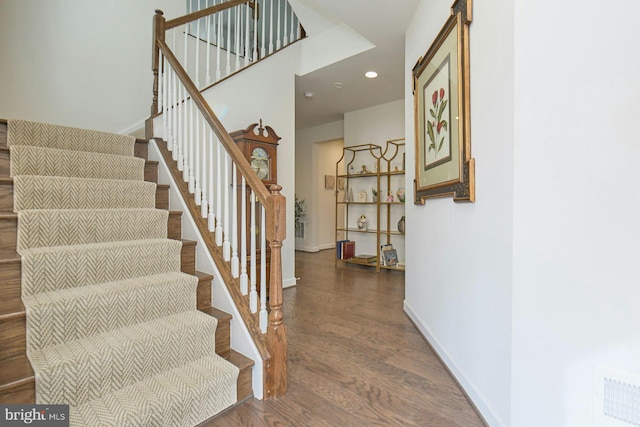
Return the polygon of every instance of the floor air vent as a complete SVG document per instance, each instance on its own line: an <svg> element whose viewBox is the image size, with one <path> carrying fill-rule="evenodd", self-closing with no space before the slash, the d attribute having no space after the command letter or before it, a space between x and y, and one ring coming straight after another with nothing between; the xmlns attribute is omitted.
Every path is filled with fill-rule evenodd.
<svg viewBox="0 0 640 427"><path fill-rule="evenodd" d="M601 368L597 368L595 372L595 420L607 426L618 427L640 426L640 377L625 373Z"/></svg>

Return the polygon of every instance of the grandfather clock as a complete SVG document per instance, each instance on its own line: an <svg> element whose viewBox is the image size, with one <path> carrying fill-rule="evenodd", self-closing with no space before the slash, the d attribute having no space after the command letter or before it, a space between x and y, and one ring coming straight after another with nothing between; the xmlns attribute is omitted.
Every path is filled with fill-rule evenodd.
<svg viewBox="0 0 640 427"><path fill-rule="evenodd" d="M280 138L270 126L263 127L261 119L260 122L249 125L246 129L235 131L230 134L258 177L268 189L270 185L277 183L277 149ZM271 254L269 243L267 241L265 254L261 253L260 244L262 236L261 223L261 204L256 202L256 216L255 220L256 228L256 281L257 289L260 290L260 264L264 254L266 265L266 285L267 297L269 290L270 266ZM251 223L250 200L250 190L248 186L244 195L239 183L237 190L238 198L238 206L241 206L242 198L246 199L247 217L246 231L248 259L247 269L249 270L251 256L250 251L250 243L251 239L250 232ZM241 236L242 223L238 223L238 236ZM242 182L239 176L238 182Z"/></svg>

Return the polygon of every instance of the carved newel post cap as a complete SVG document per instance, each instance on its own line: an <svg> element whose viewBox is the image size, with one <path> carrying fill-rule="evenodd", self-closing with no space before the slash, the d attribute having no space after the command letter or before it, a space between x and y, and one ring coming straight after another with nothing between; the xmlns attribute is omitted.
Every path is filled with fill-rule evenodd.
<svg viewBox="0 0 640 427"><path fill-rule="evenodd" d="M282 189L282 187L280 185L276 184L272 184L271 186L270 184L269 190L270 190L272 194L280 194L280 192Z"/></svg>

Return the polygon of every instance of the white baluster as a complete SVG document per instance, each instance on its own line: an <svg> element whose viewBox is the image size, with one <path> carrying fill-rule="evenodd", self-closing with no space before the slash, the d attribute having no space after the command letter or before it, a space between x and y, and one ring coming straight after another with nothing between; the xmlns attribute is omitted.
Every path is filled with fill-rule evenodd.
<svg viewBox="0 0 640 427"><path fill-rule="evenodd" d="M216 144L217 160L216 159L217 167L216 166L217 174L217 178L216 185L217 189L216 218L216 224L215 233L216 245L219 247L223 245L222 214L222 196L223 192L222 183L222 161L221 144L219 140Z"/></svg>
<svg viewBox="0 0 640 427"><path fill-rule="evenodd" d="M200 42L201 38L200 29L201 19L198 19L196 26L196 30L197 34L195 41L196 58L195 59L195 83L197 88L199 89L201 88L199 75L200 73L200 64L199 60L200 56ZM201 0L198 0L198 10L201 10Z"/></svg>
<svg viewBox="0 0 640 427"><path fill-rule="evenodd" d="M228 10L227 8L227 48L226 53L227 57L226 72L225 77L230 75L231 73L231 66L230 64L231 52L231 9L230 7Z"/></svg>
<svg viewBox="0 0 640 427"><path fill-rule="evenodd" d="M287 11L289 10L288 3L289 2L285 2L283 15L284 29L283 46L287 46L289 42L288 31L288 26Z"/></svg>
<svg viewBox="0 0 640 427"><path fill-rule="evenodd" d="M247 237L246 233L247 221L246 190L246 180L243 175L241 178L241 223L240 227L241 231L240 240L241 253L240 266L240 287L242 295L247 295L248 293L247 257Z"/></svg>
<svg viewBox="0 0 640 427"><path fill-rule="evenodd" d="M182 103L183 107L183 162L183 180L188 183L189 181L189 171L190 167L189 160L190 162L189 141L189 102L187 98L188 94L185 87L181 84L182 87L183 99Z"/></svg>
<svg viewBox="0 0 640 427"><path fill-rule="evenodd" d="M189 171L188 184L189 192L193 194L195 193L195 180L194 171L195 163L194 165L195 155L195 146L194 123L194 102L190 98L189 103L188 113L189 111L188 132L188 167ZM189 96L187 91L184 95Z"/></svg>
<svg viewBox="0 0 640 427"><path fill-rule="evenodd" d="M202 162L200 175L201 195L201 215L204 219L208 217L208 207L207 192L208 188L207 167L207 150L210 150L210 146L208 143L207 132L207 128L208 124L202 115L201 144L202 148L201 161Z"/></svg>
<svg viewBox="0 0 640 427"><path fill-rule="evenodd" d="M221 36L222 38L222 17L224 12L219 12L217 15L218 24L217 27L217 34L216 55L216 81L219 81L221 78L221 62L220 57L222 45Z"/></svg>
<svg viewBox="0 0 640 427"><path fill-rule="evenodd" d="M178 162L177 164L178 170L184 172L184 105L181 100L182 98L182 88L176 73L174 73L174 77L176 86L177 94L177 101L176 105L177 109L176 116L177 125L176 129L176 140L178 144L179 151L178 156Z"/></svg>
<svg viewBox="0 0 640 427"><path fill-rule="evenodd" d="M262 21L262 30L261 51L261 58L264 58L266 55L266 40L265 36L266 22L266 0L262 0L262 8L258 9L260 10L260 17Z"/></svg>
<svg viewBox="0 0 640 427"><path fill-rule="evenodd" d="M229 186L230 171L229 162L230 164L229 156L226 151L223 152L224 160L224 176L223 180L224 190L224 200L223 223L223 243L222 247L223 251L223 257L225 261L229 262L231 258L231 246L229 230L230 203Z"/></svg>
<svg viewBox="0 0 640 427"><path fill-rule="evenodd" d="M239 9L237 6L234 10L234 22L235 26L234 30L235 48L235 72L240 68L240 34L241 36L240 23Z"/></svg>
<svg viewBox="0 0 640 427"><path fill-rule="evenodd" d="M277 25L277 37L276 50L279 50L281 47L281 4L282 4L281 0L276 0L278 4Z"/></svg>
<svg viewBox="0 0 640 427"><path fill-rule="evenodd" d="M158 50L158 65L156 81L157 83L157 96L156 101L157 105L158 113L162 113L163 116L162 121L163 124L162 129L164 133L164 113L162 101L163 93L164 92L162 78L163 55L161 50Z"/></svg>
<svg viewBox="0 0 640 427"><path fill-rule="evenodd" d="M270 33L269 42L269 54L272 54L273 52L274 45L273 44L274 33L273 22L273 16L274 8L273 1L275 0L269 0L270 2L270 20L269 29Z"/></svg>
<svg viewBox="0 0 640 427"><path fill-rule="evenodd" d="M195 125L193 129L194 135L194 171L195 189L194 200L197 206L200 206L202 201L201 192L201 178L200 174L201 166L201 159L200 155L202 142L200 138L201 135L200 130L200 119L201 115L199 109L194 105L193 107L195 118L194 117Z"/></svg>
<svg viewBox="0 0 640 427"><path fill-rule="evenodd" d="M263 333L265 333L267 328L267 320L266 299L267 295L266 284L266 234L266 223L265 225L266 212L265 207L261 204L261 226L260 230L261 240L261 261L260 270L261 274L260 285L260 300L261 306L259 318L260 323L260 327Z"/></svg>
<svg viewBox="0 0 640 427"><path fill-rule="evenodd" d="M287 5L291 12L291 20L290 35L289 39L290 43L293 43L295 40L294 35L295 29L294 18L294 12L289 3L287 1Z"/></svg>
<svg viewBox="0 0 640 427"><path fill-rule="evenodd" d="M163 96L163 109L164 113L163 116L165 129L164 133L164 137L167 142L167 146L170 151L174 150L172 141L170 137L170 119L171 117L169 99L170 101L170 93L171 89L170 85L168 63L165 57L163 64L163 70L164 68L163 77L163 84L165 89Z"/></svg>
<svg viewBox="0 0 640 427"><path fill-rule="evenodd" d="M255 1L254 6L253 32L254 33L253 42L252 58L250 59L254 62L258 60L258 16L259 6L257 1Z"/></svg>
<svg viewBox="0 0 640 427"><path fill-rule="evenodd" d="M231 270L233 278L238 278L239 276L238 240L238 217L237 194L236 192L238 187L237 176L237 167L234 161L232 164L232 189L231 193L232 203L231 228L231 233L232 237L231 242Z"/></svg>
<svg viewBox="0 0 640 427"><path fill-rule="evenodd" d="M179 144L179 120L178 97L177 76L173 69L171 69L172 91L173 96L172 97L173 112L172 116L173 126L173 138L174 144L173 160L177 161L180 166L179 158L179 154L181 153L181 148Z"/></svg>
<svg viewBox="0 0 640 427"><path fill-rule="evenodd" d="M206 17L207 29L206 28L207 34L207 39L206 62L206 84L208 87L211 83L211 72L210 67L211 69L210 59L211 55L210 54L211 48L212 22L215 18L214 16L210 15Z"/></svg>
<svg viewBox="0 0 640 427"><path fill-rule="evenodd" d="M248 65L250 53L251 52L250 45L250 20L249 22L251 10L248 4L244 4L245 16L245 30L244 53L244 68Z"/></svg>
<svg viewBox="0 0 640 427"><path fill-rule="evenodd" d="M209 202L208 229L211 233L215 231L216 223L216 217L214 213L214 170L214 144L217 144L217 139L214 143L214 134L213 129L209 128L209 139L210 143L209 158L209 163L208 167L209 173Z"/></svg>
<svg viewBox="0 0 640 427"><path fill-rule="evenodd" d="M251 287L250 296L250 309L252 313L257 313L257 293L256 262L256 257L257 253L256 246L256 203L254 191L252 189L250 193L251 206L250 229L250 243L251 247L250 258L250 283Z"/></svg>
<svg viewBox="0 0 640 427"><path fill-rule="evenodd" d="M184 57L183 66L188 75L188 27L188 23L184 25L184 50L183 59Z"/></svg>
<svg viewBox="0 0 640 427"><path fill-rule="evenodd" d="M173 146L172 159L176 162L178 159L179 148L176 143L177 127L177 96L176 77L172 67L169 68L170 74L171 96L171 103L172 111L171 116L172 120L171 133L171 138L173 142ZM172 31L172 52L175 52L176 40L176 36L177 30L175 27Z"/></svg>

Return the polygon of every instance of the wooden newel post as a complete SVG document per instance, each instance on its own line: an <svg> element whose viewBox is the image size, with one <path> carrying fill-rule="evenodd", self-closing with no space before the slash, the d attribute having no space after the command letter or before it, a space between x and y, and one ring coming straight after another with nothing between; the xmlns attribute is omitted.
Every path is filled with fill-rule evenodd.
<svg viewBox="0 0 640 427"><path fill-rule="evenodd" d="M162 10L156 10L155 13L153 23L153 34L152 57L153 87L153 97L151 109L151 115L153 116L159 112L158 103L158 85L159 83L158 78L161 65L159 60L160 56L159 48L157 42L157 40L165 41L165 20Z"/></svg>
<svg viewBox="0 0 640 427"><path fill-rule="evenodd" d="M280 194L281 186L272 184L269 189L271 193L267 201L266 238L270 243L271 258L269 300L270 310L267 329L266 342L271 357L266 368L265 389L265 398L271 398L284 395L287 390L287 348L286 327L282 310L283 300L282 273L282 256L281 252L282 242L286 237L286 198Z"/></svg>

